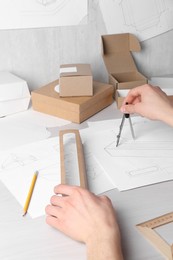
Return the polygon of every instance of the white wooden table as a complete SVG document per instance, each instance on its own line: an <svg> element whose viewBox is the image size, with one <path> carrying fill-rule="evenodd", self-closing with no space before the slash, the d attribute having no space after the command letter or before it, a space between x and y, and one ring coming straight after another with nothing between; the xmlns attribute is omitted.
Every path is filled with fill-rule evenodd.
<svg viewBox="0 0 173 260"><path fill-rule="evenodd" d="M36 219L31 219L29 215L22 217L21 213L22 210L20 205L2 183L0 181L0 260L7 260L63 260L82 260L86 259L86 250L85 245L72 240L46 224L44 216ZM123 192L120 192L116 189L110 191L105 194L111 198L113 204L117 211L118 219L122 235L122 244L125 260L160 260L165 258L138 232L135 226L137 224L167 213L173 211L173 205L172 201L173 195L173 181L170 181ZM115 111L114 105L105 109L90 119L92 120L109 119L121 116L119 112ZM63 127L66 128L70 127L77 128L81 128L87 126L85 121L82 125L73 124ZM51 131L54 137L57 133L58 129L52 128Z"/></svg>

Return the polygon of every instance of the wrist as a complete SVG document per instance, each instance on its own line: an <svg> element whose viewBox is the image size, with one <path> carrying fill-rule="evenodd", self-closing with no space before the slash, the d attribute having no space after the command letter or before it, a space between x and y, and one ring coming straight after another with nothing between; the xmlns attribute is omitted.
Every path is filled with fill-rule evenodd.
<svg viewBox="0 0 173 260"><path fill-rule="evenodd" d="M111 260L123 260L123 256L122 253L120 236L119 231L117 232L113 231L115 230L110 230L104 235L99 232L91 237L90 237L86 243L87 251L87 259L90 260L106 260L104 259Z"/></svg>
<svg viewBox="0 0 173 260"><path fill-rule="evenodd" d="M173 127L173 108L171 105L170 109L169 109L164 113L162 119L161 117L161 121L166 122L164 123L168 124Z"/></svg>

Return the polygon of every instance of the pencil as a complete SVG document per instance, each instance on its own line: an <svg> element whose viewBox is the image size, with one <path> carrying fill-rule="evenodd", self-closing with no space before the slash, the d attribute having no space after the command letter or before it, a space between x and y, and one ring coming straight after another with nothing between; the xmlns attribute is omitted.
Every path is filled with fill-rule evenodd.
<svg viewBox="0 0 173 260"><path fill-rule="evenodd" d="M33 176L30 186L27 197L25 203L23 210L23 216L25 216L28 210L28 209L30 202L33 192L37 178L38 174L38 171L36 171Z"/></svg>

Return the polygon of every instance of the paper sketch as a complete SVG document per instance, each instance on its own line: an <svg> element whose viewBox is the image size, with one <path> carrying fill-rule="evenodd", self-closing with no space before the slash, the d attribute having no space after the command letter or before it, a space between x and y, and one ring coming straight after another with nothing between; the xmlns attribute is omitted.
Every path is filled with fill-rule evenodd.
<svg viewBox="0 0 173 260"><path fill-rule="evenodd" d="M85 162L87 178L88 186L89 190L96 194L99 194L112 189L115 187L111 181L107 176L106 173L101 165L91 153L87 147L83 145L83 147ZM65 160L66 176L66 180L68 184L73 185L80 185L78 161L77 154L77 149L76 144L75 137L74 133L64 134L63 139Z"/></svg>
<svg viewBox="0 0 173 260"><path fill-rule="evenodd" d="M137 117L132 119L134 131L136 137L134 141L132 138L128 123L124 125L122 133L122 138L118 147L116 147L116 138L119 128L120 120L114 120L114 128L110 128L111 129L101 131L101 129L94 132L92 129L92 123L90 123L90 132L92 131L92 135L87 133L86 130L83 137L85 141L90 148L90 150L95 156L99 162L100 162L114 184L120 190L126 190L155 183L173 179L173 165L172 161L173 151L173 133L172 128L161 122L152 121ZM107 124L106 124L109 129L109 122Z"/></svg>
<svg viewBox="0 0 173 260"><path fill-rule="evenodd" d="M134 141L130 141L126 138L121 138L121 142L123 143L122 147L121 145L117 148L114 141L110 144L104 148L107 153L109 153L110 156L114 157L133 157L131 156L140 157L162 157L160 158L168 157L172 157L171 152L173 152L173 141L159 141L161 142L151 140L149 141L140 141L136 140L134 143Z"/></svg>
<svg viewBox="0 0 173 260"><path fill-rule="evenodd" d="M27 0L12 0L14 1L9 0L3 1L5 0L0 0L0 29L7 29L30 28L46 27L61 26L76 25L87 22L87 0Z"/></svg>
<svg viewBox="0 0 173 260"><path fill-rule="evenodd" d="M37 2L43 5L48 5L53 3L57 1L55 0L36 0Z"/></svg>
<svg viewBox="0 0 173 260"><path fill-rule="evenodd" d="M86 166L87 177L89 190L96 194L100 194L107 191L112 189L116 187L107 174L102 165L93 155L90 151L87 146L84 146L84 151Z"/></svg>
<svg viewBox="0 0 173 260"><path fill-rule="evenodd" d="M11 153L5 160L1 162L0 168L0 172L6 170L13 169L17 167L24 166L32 162L37 160L37 158L31 155L24 154L26 155L21 154L17 154Z"/></svg>
<svg viewBox="0 0 173 260"><path fill-rule="evenodd" d="M28 213L34 218L45 214L45 206L50 203L50 198L53 194L54 187L61 182L60 175L60 165L59 142L59 137L55 137L14 148L8 151L0 152L0 179L21 205L23 208L27 194L33 174L36 170L39 172L29 208ZM105 172L95 158L85 150L87 173L87 178L90 190L95 193L98 194L114 188L113 184L106 176ZM70 179L75 177L77 170L74 161L73 147L69 146L66 154L67 176L67 182L68 184Z"/></svg>
<svg viewBox="0 0 173 260"><path fill-rule="evenodd" d="M165 32L169 30L173 29L173 2L168 0L117 0L106 1L107 0L100 0L100 6L108 33L126 33L126 32L135 34L141 41L145 40Z"/></svg>
<svg viewBox="0 0 173 260"><path fill-rule="evenodd" d="M18 200L23 208L25 201L30 185L33 174L36 170L39 172L34 190L32 197L32 202L29 208L28 213L34 218L45 214L45 206L49 204L50 198L53 194L53 190L54 186L60 183L60 170L59 157L57 152L54 148L55 145L58 144L58 138L52 138L18 147L11 150L2 152L0 158L0 179L9 190L14 196ZM22 207L21 210L22 213Z"/></svg>
<svg viewBox="0 0 173 260"><path fill-rule="evenodd" d="M2 151L10 149L18 146L37 141L42 140L48 138L51 134L49 130L43 125L38 125L38 122L25 121L25 118L22 122L22 116L24 119L25 115L27 118L27 113L23 112L25 113L18 113L12 117L5 117L0 119L0 151Z"/></svg>

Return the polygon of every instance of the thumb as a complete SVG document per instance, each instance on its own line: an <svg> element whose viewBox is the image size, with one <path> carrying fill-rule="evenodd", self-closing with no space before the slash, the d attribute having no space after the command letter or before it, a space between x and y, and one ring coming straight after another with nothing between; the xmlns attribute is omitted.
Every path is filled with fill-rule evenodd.
<svg viewBox="0 0 173 260"><path fill-rule="evenodd" d="M122 105L122 107L120 109L122 113L129 113L130 114L135 113L135 109L134 105L130 104L126 105Z"/></svg>

